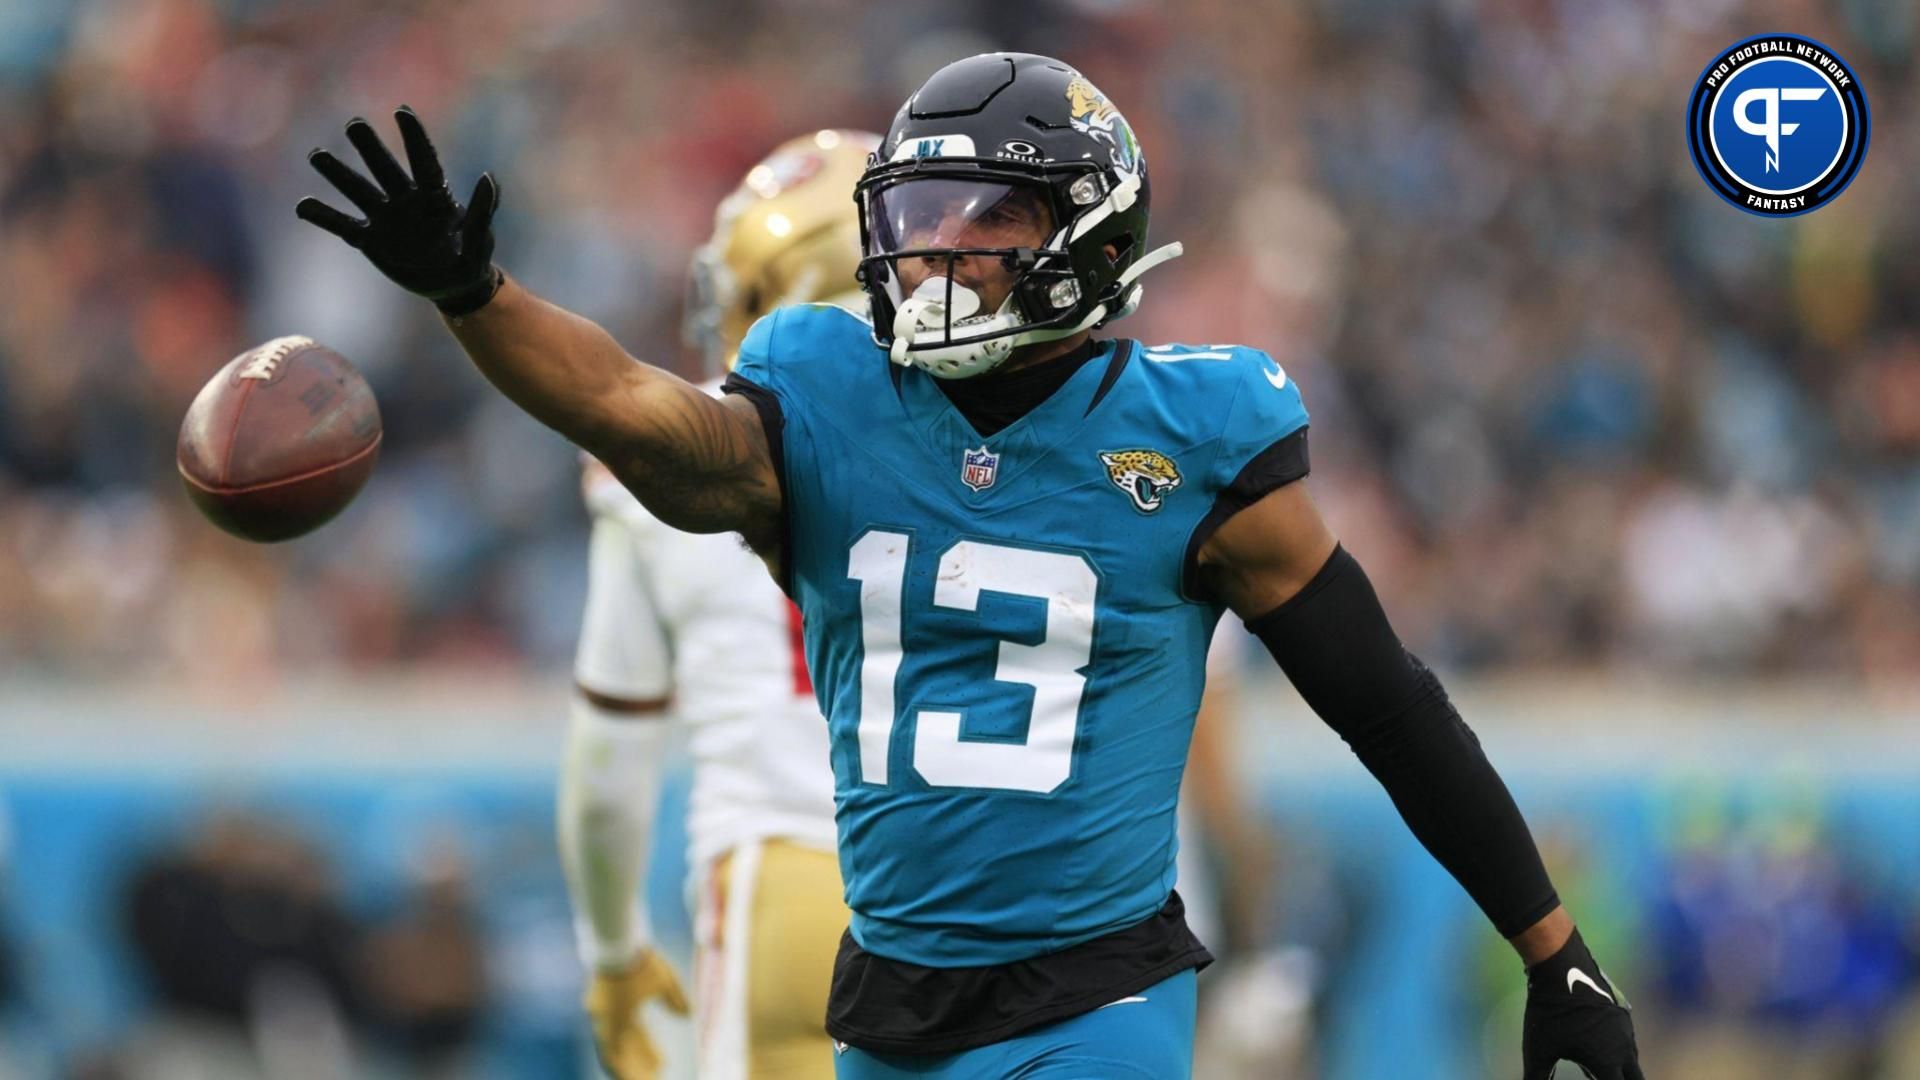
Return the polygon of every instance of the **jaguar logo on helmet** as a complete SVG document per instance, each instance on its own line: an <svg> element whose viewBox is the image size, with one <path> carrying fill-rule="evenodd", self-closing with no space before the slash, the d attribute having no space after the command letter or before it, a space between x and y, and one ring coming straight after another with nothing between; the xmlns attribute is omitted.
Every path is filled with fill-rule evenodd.
<svg viewBox="0 0 1920 1080"><path fill-rule="evenodd" d="M1129 124L1102 92L1083 76L1076 74L1065 88L1069 106L1069 122L1074 129L1109 145L1113 166L1128 171L1133 171L1139 159L1139 147Z"/></svg>

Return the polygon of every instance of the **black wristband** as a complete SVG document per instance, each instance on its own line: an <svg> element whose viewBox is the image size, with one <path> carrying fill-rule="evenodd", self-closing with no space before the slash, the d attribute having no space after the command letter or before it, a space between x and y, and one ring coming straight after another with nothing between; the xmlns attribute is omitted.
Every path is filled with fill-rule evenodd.
<svg viewBox="0 0 1920 1080"><path fill-rule="evenodd" d="M1551 912L1559 903L1525 822L1509 792L1432 672L1401 646L1361 566L1340 547L1298 595L1246 626L1262 640L1310 707L1342 737L1386 790L1417 839L1463 886L1503 936L1514 937Z"/></svg>
<svg viewBox="0 0 1920 1080"><path fill-rule="evenodd" d="M484 280L449 296L433 300L436 306L443 314L451 317L460 317L473 313L488 304L504 283L504 274L497 266L490 264Z"/></svg>

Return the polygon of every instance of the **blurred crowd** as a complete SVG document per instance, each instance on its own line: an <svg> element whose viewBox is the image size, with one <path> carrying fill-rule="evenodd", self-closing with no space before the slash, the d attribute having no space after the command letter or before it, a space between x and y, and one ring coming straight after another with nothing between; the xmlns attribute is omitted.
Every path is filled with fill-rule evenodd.
<svg viewBox="0 0 1920 1080"><path fill-rule="evenodd" d="M422 304L390 286L349 249L292 217L296 198L325 190L302 160L314 145L343 149L342 122L409 102L435 131L460 195L484 167L504 180L499 257L526 284L604 323L637 356L691 371L678 336L685 264L722 194L775 141L814 126L883 127L909 90L946 60L999 47L1054 53L1080 66L1127 112L1152 162L1157 240L1184 240L1189 255L1156 274L1144 311L1117 330L1153 341L1242 341L1270 350L1301 385L1314 416L1315 495L1375 576L1410 644L1454 667L1583 666L1745 673L1817 672L1892 684L1920 644L1920 213L1914 205L1916 8L1902 0L1383 0L1299 2L707 0L666 5L590 0L9 0L0 19L0 664L49 672L271 673L294 666L558 664L570 651L580 597L584 527L570 449L486 388ZM289 332L316 336L358 362L376 387L387 428L380 470L353 510L313 538L265 550L228 539L194 516L173 477L172 440L190 397L220 364L252 343ZM1705 60L1740 36L1787 29L1824 40L1857 70L1877 119L1864 172L1842 199L1805 218L1763 221L1720 202L1694 174L1682 139L1682 105Z"/></svg>
<svg viewBox="0 0 1920 1080"><path fill-rule="evenodd" d="M180 1077L335 1076L395 1074L424 1077L463 1075L486 1001L484 951L465 866L451 845L425 856L399 904L373 915L347 905L328 858L296 826L258 813L227 812L213 816L180 842L138 858L118 900L120 928L135 979L150 993L147 1013L118 1046L99 1047L73 1069L90 1080L175 1080Z"/></svg>
<svg viewBox="0 0 1920 1080"><path fill-rule="evenodd" d="M540 789L516 793L489 779L332 780L246 789L231 785L136 783L79 773L42 792L11 782L0 794L0 1078L7 1080L258 1080L273 1077L433 1080L486 1076L583 1076L586 1069L571 918L551 846L550 801Z"/></svg>
<svg viewBox="0 0 1920 1080"><path fill-rule="evenodd" d="M260 794L236 803L187 789L130 795L122 782L99 777L63 783L58 799L0 800L0 1077L75 1080L256 1080L291 1076L419 1080L588 1075L571 923L550 853L545 798L519 799L479 815L456 811L494 798L454 787L397 798L385 783ZM1613 979L1635 1002L1637 1035L1649 1074L1699 1080L1904 1080L1920 1074L1920 914L1909 795L1897 781L1865 782L1843 791L1811 778L1634 786L1624 800L1574 797L1535 819L1545 859ZM1197 1075L1219 1080L1514 1076L1524 993L1513 954L1452 884L1412 851L1397 870L1379 855L1381 816L1355 815L1340 795L1293 800L1275 826L1284 864L1259 943L1232 950L1203 979ZM677 876L652 895L660 940L686 963ZM59 842L10 853L4 835L9 801L22 809L21 836L59 834ZM88 883L48 911L48 876ZM99 850L110 858L82 867L65 850ZM1409 923L1423 927L1423 947L1407 948Z"/></svg>

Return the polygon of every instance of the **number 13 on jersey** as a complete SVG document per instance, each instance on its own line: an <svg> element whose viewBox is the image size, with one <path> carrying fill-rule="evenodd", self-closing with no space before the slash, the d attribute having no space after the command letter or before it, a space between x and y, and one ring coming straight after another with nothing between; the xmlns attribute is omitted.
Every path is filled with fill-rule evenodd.
<svg viewBox="0 0 1920 1080"><path fill-rule="evenodd" d="M961 712L927 709L917 711L913 767L929 785L1049 793L1068 780L1091 652L1099 578L1084 556L963 539L941 551L931 602L934 607L976 612L982 591L1041 600L1045 605L1045 632L1037 645L998 640L995 680L1032 686L1033 702L1024 743L963 740ZM903 647L910 534L876 529L866 532L850 548L848 576L859 582L862 626L861 707L857 733L862 782L885 786L896 715L896 681L906 656Z"/></svg>

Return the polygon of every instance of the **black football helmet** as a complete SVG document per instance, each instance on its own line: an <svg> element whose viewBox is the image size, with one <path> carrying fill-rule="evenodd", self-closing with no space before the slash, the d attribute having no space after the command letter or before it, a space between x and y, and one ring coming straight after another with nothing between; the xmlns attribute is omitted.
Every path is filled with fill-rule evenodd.
<svg viewBox="0 0 1920 1080"><path fill-rule="evenodd" d="M997 367L1020 345L1064 338L1124 316L1139 306L1143 272L1181 253L1177 243L1146 253L1150 198L1145 158L1128 122L1091 82L1063 62L1033 54L993 53L957 61L938 71L902 106L856 187L863 251L858 277L870 299L875 339L897 364L913 364L945 379L971 376Z"/></svg>

